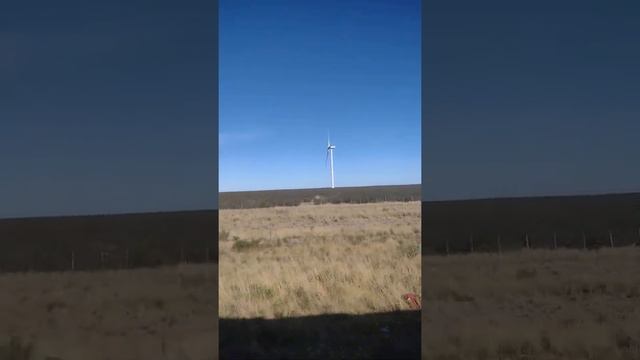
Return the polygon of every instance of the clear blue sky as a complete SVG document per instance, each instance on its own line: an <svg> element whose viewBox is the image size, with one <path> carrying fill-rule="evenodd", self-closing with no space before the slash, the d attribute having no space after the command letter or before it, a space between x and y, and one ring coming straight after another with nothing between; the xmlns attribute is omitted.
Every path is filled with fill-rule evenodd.
<svg viewBox="0 0 640 360"><path fill-rule="evenodd" d="M425 112L423 146L423 198L428 199L451 199L489 197L640 191L640 28L640 3L631 1L613 2L595 1L493 1L483 2L465 0L461 1L427 1L425 6L424 103Z"/></svg>
<svg viewBox="0 0 640 360"><path fill-rule="evenodd" d="M335 154L336 186L421 183L420 129L421 17L419 0L269 1L222 0L220 6L220 155L219 179L221 191L291 188L329 187L330 179L326 158L327 131L336 147Z"/></svg>
<svg viewBox="0 0 640 360"><path fill-rule="evenodd" d="M217 200L216 58L216 1L169 1L119 0L115 1L66 1L6 2L0 12L0 217L78 214L92 214L215 208Z"/></svg>

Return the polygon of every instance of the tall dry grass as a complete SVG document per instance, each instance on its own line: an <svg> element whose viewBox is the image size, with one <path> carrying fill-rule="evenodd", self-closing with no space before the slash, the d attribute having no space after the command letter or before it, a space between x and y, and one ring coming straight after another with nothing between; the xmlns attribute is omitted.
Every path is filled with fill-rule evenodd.
<svg viewBox="0 0 640 360"><path fill-rule="evenodd" d="M359 314L409 309L400 296L408 292L420 293L420 202L388 202L372 204L335 204L220 211L219 309L221 318L279 318L295 316L337 313Z"/></svg>
<svg viewBox="0 0 640 360"><path fill-rule="evenodd" d="M424 359L640 359L640 249L631 247L593 251L571 250L537 250L498 254L480 254L445 256L429 256L423 258L425 293L422 327Z"/></svg>
<svg viewBox="0 0 640 360"><path fill-rule="evenodd" d="M217 329L215 300L216 290L216 264L200 265L180 265L175 267L95 272L37 273L8 274L0 275L0 359L62 359L66 360L103 359L186 359L200 360L217 358Z"/></svg>

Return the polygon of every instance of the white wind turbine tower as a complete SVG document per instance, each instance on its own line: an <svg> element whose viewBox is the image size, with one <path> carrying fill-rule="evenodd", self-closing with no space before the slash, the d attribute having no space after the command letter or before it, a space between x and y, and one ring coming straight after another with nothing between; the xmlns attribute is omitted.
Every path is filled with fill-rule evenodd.
<svg viewBox="0 0 640 360"><path fill-rule="evenodd" d="M333 152L335 148L335 146L330 143L330 139L328 134L327 153L327 159L330 159L330 163L331 183L331 189L335 188L334 173L333 156Z"/></svg>

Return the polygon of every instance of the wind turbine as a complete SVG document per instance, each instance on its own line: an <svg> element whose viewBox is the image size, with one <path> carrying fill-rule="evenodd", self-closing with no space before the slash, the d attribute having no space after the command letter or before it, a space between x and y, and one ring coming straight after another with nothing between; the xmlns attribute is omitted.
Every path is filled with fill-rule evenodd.
<svg viewBox="0 0 640 360"><path fill-rule="evenodd" d="M334 174L333 157L333 152L335 148L335 146L330 143L329 133L328 135L327 152L327 159L328 161L330 157L330 163L331 183L331 189L335 188Z"/></svg>

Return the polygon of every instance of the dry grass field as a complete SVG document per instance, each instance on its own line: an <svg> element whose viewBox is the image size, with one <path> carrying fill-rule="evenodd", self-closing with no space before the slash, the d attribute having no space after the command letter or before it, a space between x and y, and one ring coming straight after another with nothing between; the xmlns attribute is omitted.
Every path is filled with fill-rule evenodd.
<svg viewBox="0 0 640 360"><path fill-rule="evenodd" d="M354 319L361 315L392 312L410 309L400 296L409 292L420 294L420 202L389 202L366 204L341 204L307 205L258 209L229 209L220 211L219 272L219 302L221 336L227 337L224 319L246 320L251 319L279 320L315 316L314 325L322 327L321 315L344 314L352 316L351 324L363 322ZM352 349L362 348L362 353L317 350L323 341L307 343L310 347L306 353L284 353L256 344L251 356L305 356L314 353L338 357L369 356L366 349L374 338L353 340ZM385 330L384 320L371 320L368 331L366 321L351 333L344 333L339 336L355 339L358 331L376 332L383 335L388 331L400 342L399 337L411 328L393 335L393 330ZM233 346L221 337L221 357ZM419 325L412 334L417 337L414 352L419 350ZM253 335L258 336L263 330L256 328ZM250 340L252 334L243 334ZM269 340L277 343L278 338Z"/></svg>
<svg viewBox="0 0 640 360"><path fill-rule="evenodd" d="M640 248L628 247L593 251L571 250L535 250L501 254L480 254L445 256L427 256L423 258L423 275L426 288L423 304L423 359L640 359Z"/></svg>
<svg viewBox="0 0 640 360"><path fill-rule="evenodd" d="M201 360L217 358L216 285L216 264L191 265L184 264L165 268L93 272L0 274L0 360L50 359L68 360L105 359L188 359Z"/></svg>
<svg viewBox="0 0 640 360"><path fill-rule="evenodd" d="M385 203L349 205L311 205L292 208L276 208L220 211L221 237L219 247L220 256L219 309L221 318L276 318L333 313L361 314L379 311L388 311L408 309L400 295L409 292L420 293L420 202Z"/></svg>

